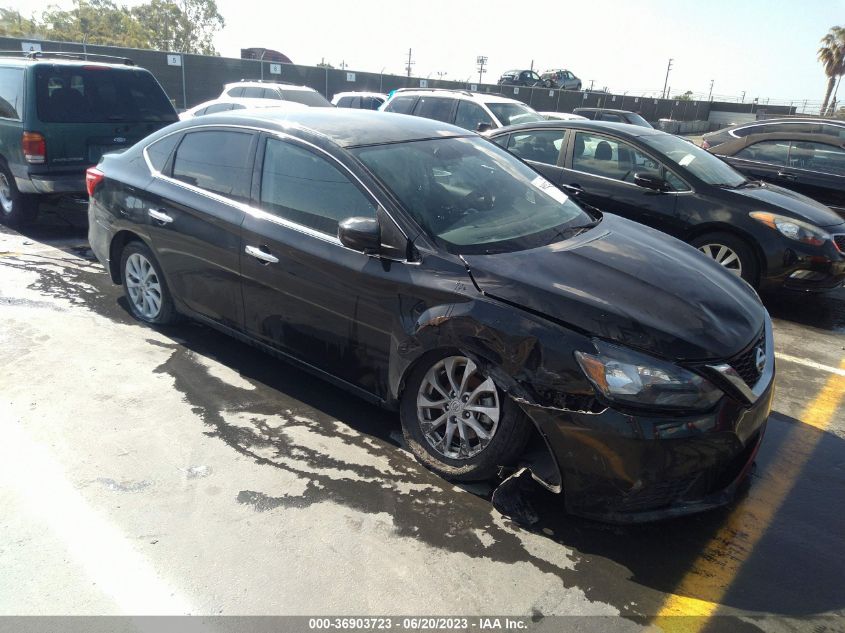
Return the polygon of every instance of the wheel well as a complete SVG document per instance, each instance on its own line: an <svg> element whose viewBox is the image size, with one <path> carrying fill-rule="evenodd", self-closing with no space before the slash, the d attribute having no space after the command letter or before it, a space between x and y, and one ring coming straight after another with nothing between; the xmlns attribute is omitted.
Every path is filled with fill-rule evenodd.
<svg viewBox="0 0 845 633"><path fill-rule="evenodd" d="M121 256L124 249L130 242L137 241L143 243L142 237L131 231L124 230L118 232L113 238L110 244L109 255L109 273L111 278L114 283L118 284L122 283L120 267Z"/></svg>
<svg viewBox="0 0 845 633"><path fill-rule="evenodd" d="M685 241L690 243L698 237L710 233L726 233L734 236L740 239L748 245L756 258L758 266L758 274L762 277L767 267L767 261L764 253L757 242L749 234L742 230L730 225L720 224L707 224L696 226L686 234Z"/></svg>

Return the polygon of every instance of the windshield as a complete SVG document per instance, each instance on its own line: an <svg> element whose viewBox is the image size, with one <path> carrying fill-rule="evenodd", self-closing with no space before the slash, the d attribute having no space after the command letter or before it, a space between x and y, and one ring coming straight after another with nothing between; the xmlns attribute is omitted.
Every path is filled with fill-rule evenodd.
<svg viewBox="0 0 845 633"><path fill-rule="evenodd" d="M519 103L488 103L485 104L493 113L498 120L505 126L521 123L530 123L544 120L544 118L535 111L529 107Z"/></svg>
<svg viewBox="0 0 845 633"><path fill-rule="evenodd" d="M281 91L284 99L290 101L300 103L312 107L335 107L321 95L315 91L307 90L288 90L282 89Z"/></svg>
<svg viewBox="0 0 845 633"><path fill-rule="evenodd" d="M627 115L628 123L642 127L653 128L653 126L645 119L640 115L636 113L631 113Z"/></svg>
<svg viewBox="0 0 845 633"><path fill-rule="evenodd" d="M527 166L491 142L480 138L447 138L364 147L353 150L359 159L386 185L426 232L452 253L492 253L528 249L563 239L594 223L594 219L551 183Z"/></svg>
<svg viewBox="0 0 845 633"><path fill-rule="evenodd" d="M177 114L162 89L150 73L139 69L117 69L105 66L68 66L51 65L36 67L36 101L39 119L48 122L104 123L117 121L172 122L178 120Z"/></svg>
<svg viewBox="0 0 845 633"><path fill-rule="evenodd" d="M738 172L729 165L717 157L685 140L671 134L653 134L639 137L641 141L665 155L673 161L681 168L706 183L714 186L737 187L745 183L746 179Z"/></svg>

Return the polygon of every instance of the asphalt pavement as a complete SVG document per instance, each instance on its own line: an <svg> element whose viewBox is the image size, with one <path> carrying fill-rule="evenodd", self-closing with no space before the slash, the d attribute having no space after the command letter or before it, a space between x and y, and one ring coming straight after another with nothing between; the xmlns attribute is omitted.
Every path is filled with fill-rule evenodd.
<svg viewBox="0 0 845 633"><path fill-rule="evenodd" d="M843 631L845 547L845 290L818 296L779 295L763 298L774 320L778 374L774 409L751 481L742 497L728 508L696 516L642 526L609 526L564 515L559 497L538 489L530 497L541 517L528 529L496 513L487 485L455 486L426 471L404 447L395 414L378 409L261 352L195 323L155 329L134 321L122 295L87 249L84 214L50 213L21 233L0 228L0 614L93 614L478 615L482 614L610 616L600 630L713 631L729 615L731 631Z"/></svg>

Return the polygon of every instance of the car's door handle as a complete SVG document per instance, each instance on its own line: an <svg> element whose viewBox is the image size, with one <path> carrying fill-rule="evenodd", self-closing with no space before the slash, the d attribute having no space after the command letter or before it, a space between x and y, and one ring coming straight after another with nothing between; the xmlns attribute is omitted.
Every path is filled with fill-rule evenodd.
<svg viewBox="0 0 845 633"><path fill-rule="evenodd" d="M173 222L173 218L167 214L162 211L153 209L148 209L148 213L149 217L158 222L160 222L163 224L168 224Z"/></svg>
<svg viewBox="0 0 845 633"><path fill-rule="evenodd" d="M247 245L245 249L246 254L250 255L266 263L278 263L279 259L263 249L267 247L258 247Z"/></svg>
<svg viewBox="0 0 845 633"><path fill-rule="evenodd" d="M574 195L579 195L577 194L583 193L583 189L580 185L576 184L562 184L562 188L568 192Z"/></svg>
<svg viewBox="0 0 845 633"><path fill-rule="evenodd" d="M776 173L778 177L788 180L796 180L797 178L798 177L794 174L786 172L780 171Z"/></svg>

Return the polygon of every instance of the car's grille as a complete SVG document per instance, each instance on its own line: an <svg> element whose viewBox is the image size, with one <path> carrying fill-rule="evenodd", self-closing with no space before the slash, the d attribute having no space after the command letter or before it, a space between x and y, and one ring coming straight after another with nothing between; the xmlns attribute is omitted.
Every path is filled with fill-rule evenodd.
<svg viewBox="0 0 845 633"><path fill-rule="evenodd" d="M641 490L632 492L625 497L620 506L623 511L627 512L644 511L658 509L672 504L683 497L684 493L689 489L699 475L695 474L683 478L658 482L652 484Z"/></svg>
<svg viewBox="0 0 845 633"><path fill-rule="evenodd" d="M841 252L845 253L845 234L838 234L833 236L834 241L837 247Z"/></svg>
<svg viewBox="0 0 845 633"><path fill-rule="evenodd" d="M757 350L760 349L765 353L765 336L763 333L758 339L750 348L738 355L728 361L729 364L737 373L749 387L754 387L760 378L761 373L757 366Z"/></svg>

